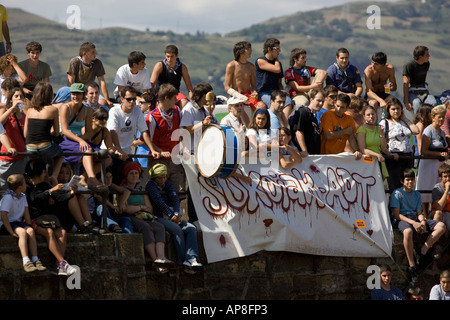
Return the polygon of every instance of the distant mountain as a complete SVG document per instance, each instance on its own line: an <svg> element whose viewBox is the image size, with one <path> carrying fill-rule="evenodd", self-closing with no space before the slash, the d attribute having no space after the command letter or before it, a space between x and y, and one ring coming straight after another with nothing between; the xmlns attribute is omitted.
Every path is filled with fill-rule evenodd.
<svg viewBox="0 0 450 320"><path fill-rule="evenodd" d="M127 54L135 49L146 53L147 66L151 72L155 63L162 59L164 47L168 44L175 44L179 47L181 60L187 65L194 85L201 81L209 81L217 94L224 94L223 85L226 64L233 59L233 47L236 42L246 40L252 42L253 52L252 62L262 54L262 44L267 37L280 38L282 51L280 59L285 69L289 67L289 52L296 47L304 47L308 53L308 64L324 69L334 62L336 49L342 47L348 48L350 52L350 59L362 72L370 62L370 56L377 51L384 51L388 56L388 62L394 65L399 86L399 96L401 96L402 68L404 63L411 59L414 47L419 44L429 46L431 55L431 67L427 79L433 94L438 95L448 88L447 80L449 72L450 50L450 40L446 33L450 28L450 4L443 0L411 0L398 2L357 2L313 11L293 13L292 15L272 19L226 35L198 33L180 35L173 32L144 32L121 28L107 28L87 31L81 30L69 30L65 25L48 20L19 9L8 9L10 31L13 44L13 52L20 60L27 59L25 48L26 43L33 40L39 41L43 46L42 60L50 64L53 72L51 82L56 90L67 82L66 72L69 60L77 55L80 44L85 41L91 41L96 44L99 59L103 62L106 72L105 78L111 96L114 89L113 81L118 68L127 62ZM367 12L370 5L378 5L380 29L369 29L367 25L374 21L373 11Z"/></svg>

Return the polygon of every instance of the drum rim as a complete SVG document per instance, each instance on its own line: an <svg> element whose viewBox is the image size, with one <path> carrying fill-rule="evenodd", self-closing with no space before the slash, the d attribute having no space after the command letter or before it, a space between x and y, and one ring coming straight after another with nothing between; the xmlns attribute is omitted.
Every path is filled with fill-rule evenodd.
<svg viewBox="0 0 450 320"><path fill-rule="evenodd" d="M220 165L216 171L213 174L209 175L204 174L199 165L198 158L198 152L196 152L195 155L196 164L197 168L201 175L207 178L215 177L215 176L219 174L222 169L223 169L225 162L226 153L224 153L222 157L222 161ZM232 127L218 126L220 125L212 124L207 124L209 125L205 125L202 129L201 136L202 137L207 128L212 127L216 127L221 130L220 131L225 147L226 145L226 139L224 130L221 128L225 128L233 130L234 133L235 131L235 135L237 138L236 132ZM239 158L239 155L236 160L236 162L233 168L230 173L226 176L220 178L227 178L233 174L236 170L239 164L238 162ZM198 139L195 150L198 151L199 144L201 141L201 139ZM236 139L237 145L238 143L238 139ZM237 148L239 152L239 144Z"/></svg>

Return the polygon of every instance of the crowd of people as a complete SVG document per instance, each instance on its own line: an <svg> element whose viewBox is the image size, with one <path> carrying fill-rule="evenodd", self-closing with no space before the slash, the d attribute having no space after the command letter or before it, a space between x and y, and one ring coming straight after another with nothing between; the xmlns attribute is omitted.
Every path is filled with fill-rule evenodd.
<svg viewBox="0 0 450 320"><path fill-rule="evenodd" d="M439 284L433 285L429 293L425 292L422 288L416 285L411 285L405 293L401 290L391 284L392 276L392 271L390 266L386 264L381 264L379 267L379 287L372 290L371 293L371 300L427 300L433 301L442 300L450 300L450 270L448 269L442 270L439 275Z"/></svg>
<svg viewBox="0 0 450 320"><path fill-rule="evenodd" d="M266 157L266 151L279 152L280 168L286 169L310 155L325 155L350 152L356 160L372 156L380 165L382 182L392 193L390 207L402 233L412 276L416 276L411 232L429 232L430 236L421 249L420 255L425 255L450 226L447 194L450 187L450 173L441 169L448 158L450 111L431 94L426 82L430 56L428 47L416 46L412 60L403 66L403 102L392 94L397 90L395 70L383 52L375 52L363 73L350 63L350 52L345 48L338 49L333 63L326 69L308 66L306 49L295 48L290 51L289 68L284 71L280 60L281 44L277 38L268 38L263 45L263 54L251 63L252 47L248 41L237 42L233 49L234 59L226 65L224 87L229 97L221 102L208 82L192 83L187 66L180 60L176 45L166 45L163 59L155 64L151 73L146 66L144 52L130 51L127 63L119 67L114 80L115 90L110 97L105 79L105 70L92 41L81 44L78 55L68 62L66 85L55 92L51 84L51 66L39 59L43 47L35 40L27 44L28 59L18 62L10 47L0 59L1 100L0 105L0 139L2 146L0 160L0 186L2 190L0 232L18 238L25 271L44 270L37 254L35 234L44 236L56 261L55 272L65 275L76 272L64 258L67 232L74 232L101 234L105 232L143 233L144 248L162 274L174 263L165 257L165 230L174 237L178 263L190 270L200 266L196 234L197 217L182 164L177 160L195 155L195 142L204 127L212 124L230 127L245 141L242 153ZM227 103L229 114L220 120L213 114L216 103ZM187 199L187 218L183 219L180 201ZM416 171L418 190L434 190L430 193L417 191L414 184ZM181 93L181 80L185 83L187 94ZM410 192L415 202L404 203ZM107 169L102 180L102 160ZM76 192L84 189L91 191L90 195ZM414 155L424 156L416 163ZM101 218L107 212L106 226ZM249 177L238 177L250 184ZM108 193L106 202L101 196Z"/></svg>

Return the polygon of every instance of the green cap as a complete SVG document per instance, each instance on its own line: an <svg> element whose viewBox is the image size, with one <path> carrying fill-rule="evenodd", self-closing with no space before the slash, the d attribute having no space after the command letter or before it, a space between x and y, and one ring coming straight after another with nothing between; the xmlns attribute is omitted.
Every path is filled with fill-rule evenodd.
<svg viewBox="0 0 450 320"><path fill-rule="evenodd" d="M70 87L70 92L80 92L84 93L86 92L85 85L82 83L73 83Z"/></svg>
<svg viewBox="0 0 450 320"><path fill-rule="evenodd" d="M156 164L149 170L148 175L149 173L149 178L152 179L162 175L167 175L167 166L161 163L157 163L159 164Z"/></svg>

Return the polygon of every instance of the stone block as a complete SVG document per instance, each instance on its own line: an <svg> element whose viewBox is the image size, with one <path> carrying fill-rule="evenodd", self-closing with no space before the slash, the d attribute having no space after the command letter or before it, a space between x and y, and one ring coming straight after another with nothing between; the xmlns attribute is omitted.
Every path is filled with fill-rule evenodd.
<svg viewBox="0 0 450 320"><path fill-rule="evenodd" d="M14 248L12 252L7 253L5 252L0 254L0 270L23 270L23 266L22 259L20 253L17 246L17 252Z"/></svg>
<svg viewBox="0 0 450 320"><path fill-rule="evenodd" d="M19 299L24 300L49 300L58 299L59 293L56 286L57 280L55 277L49 277L47 271L34 271L33 274L26 274L20 277L21 278L20 285L21 290Z"/></svg>
<svg viewBox="0 0 450 320"><path fill-rule="evenodd" d="M247 288L244 295L241 299L248 300L263 300L274 299L271 289L271 280L269 275L257 274L259 275L249 275L246 281Z"/></svg>
<svg viewBox="0 0 450 320"><path fill-rule="evenodd" d="M279 273L273 274L271 278L271 295L272 295L271 299L276 300L289 300L292 298L294 290L293 279L293 274L285 272L281 274Z"/></svg>
<svg viewBox="0 0 450 320"><path fill-rule="evenodd" d="M143 241L142 234L134 233L136 234L125 234L115 235L117 245L117 249L121 257L125 258L125 262L129 258L136 261L140 259L144 260L144 256Z"/></svg>
<svg viewBox="0 0 450 320"><path fill-rule="evenodd" d="M209 273L208 271L205 282L205 287L209 289L211 295L211 299L216 299L235 300L244 299L245 295L248 290L248 277L243 273L238 274L218 273Z"/></svg>
<svg viewBox="0 0 450 320"><path fill-rule="evenodd" d="M267 269L273 272L302 272L304 271L309 272L313 270L314 266L314 260L312 255L301 254L299 253L285 252L279 251L281 252L272 251L274 252L266 252L268 263Z"/></svg>
<svg viewBox="0 0 450 320"><path fill-rule="evenodd" d="M347 258L343 257L321 256L313 256L313 267L314 271L319 272L323 271L324 270L329 270L342 269L347 267Z"/></svg>
<svg viewBox="0 0 450 320"><path fill-rule="evenodd" d="M15 288L15 274L11 272L1 272L0 275L0 300L4 300L17 299L14 292Z"/></svg>

